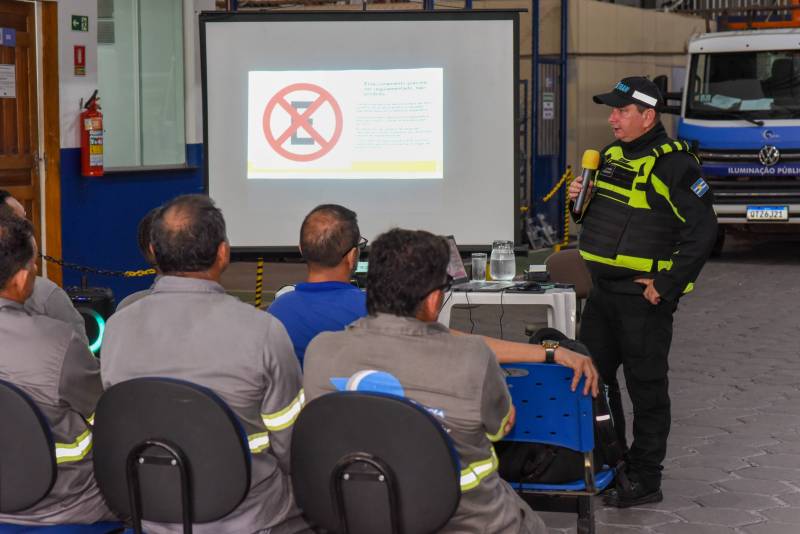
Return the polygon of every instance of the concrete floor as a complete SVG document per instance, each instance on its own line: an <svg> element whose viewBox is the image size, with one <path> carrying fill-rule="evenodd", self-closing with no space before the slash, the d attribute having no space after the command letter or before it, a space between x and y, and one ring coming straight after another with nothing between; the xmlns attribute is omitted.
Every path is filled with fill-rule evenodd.
<svg viewBox="0 0 800 534"><path fill-rule="evenodd" d="M683 299L675 318L674 337L670 358L670 386L674 416L663 482L665 501L657 505L625 510L604 508L598 498L598 533L735 534L794 534L800 532L800 314L796 313L800 295L800 243L771 242L753 246L751 242L728 242L721 258L710 261L702 273L695 293ZM544 514L552 533L574 532L574 518L564 514Z"/></svg>
<svg viewBox="0 0 800 534"><path fill-rule="evenodd" d="M674 337L670 358L670 372L673 419L663 485L665 500L660 504L627 510L605 509L597 499L598 533L697 534L800 534L800 314L796 305L800 300L800 243L739 241L729 240L721 258L710 261L701 275L695 292L683 299L675 318ZM499 336L500 310L493 306L454 312L453 326L485 334ZM281 285L303 279L303 265L270 264L265 273L265 300ZM503 312L503 331L505 338L524 340L524 325L543 322L545 315L508 309ZM227 274L225 284L229 289L251 299L254 282L254 265L238 264ZM575 515L547 513L543 515L551 533L574 533Z"/></svg>

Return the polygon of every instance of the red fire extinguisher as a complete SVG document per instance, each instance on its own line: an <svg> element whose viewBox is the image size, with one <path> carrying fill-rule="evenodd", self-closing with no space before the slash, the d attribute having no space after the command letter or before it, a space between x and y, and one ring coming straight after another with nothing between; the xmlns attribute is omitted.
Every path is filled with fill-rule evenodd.
<svg viewBox="0 0 800 534"><path fill-rule="evenodd" d="M80 114L81 146L81 174L86 177L94 177L103 176L103 117L98 102L97 89L92 95L86 103L83 110Z"/></svg>

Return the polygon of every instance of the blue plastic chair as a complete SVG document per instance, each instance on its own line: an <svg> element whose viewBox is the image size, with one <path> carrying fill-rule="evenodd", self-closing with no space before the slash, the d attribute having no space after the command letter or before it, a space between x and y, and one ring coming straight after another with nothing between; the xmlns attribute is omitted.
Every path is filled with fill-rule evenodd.
<svg viewBox="0 0 800 534"><path fill-rule="evenodd" d="M594 432L592 398L582 394L583 378L575 392L569 391L574 371L566 367L550 364L516 363L503 366L507 374L506 379L516 411L516 425L504 439L508 441L538 443L565 447L584 454L584 479L562 484L510 483L533 508L557 511L578 512L578 534L591 534L595 532L593 496L604 489L613 481L615 474L613 469L605 469L595 474L593 450L594 446Z"/></svg>
<svg viewBox="0 0 800 534"><path fill-rule="evenodd" d="M0 380L0 426L5 432L0 440L0 489L6 498L0 499L0 513L14 513L34 505L49 493L57 476L57 468L53 438L47 419L28 394L10 382ZM11 524L0 524L0 534L107 534L122 530L122 524L117 522L104 522L86 525L27 526Z"/></svg>

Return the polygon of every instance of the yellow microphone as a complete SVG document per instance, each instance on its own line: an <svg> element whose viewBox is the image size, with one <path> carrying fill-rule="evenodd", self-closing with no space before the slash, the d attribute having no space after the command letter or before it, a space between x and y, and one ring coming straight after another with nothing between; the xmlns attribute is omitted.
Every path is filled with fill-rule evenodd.
<svg viewBox="0 0 800 534"><path fill-rule="evenodd" d="M600 153L596 150L589 149L584 152L582 159L582 188L573 206L573 213L579 215L582 213L589 184L593 180L600 163Z"/></svg>

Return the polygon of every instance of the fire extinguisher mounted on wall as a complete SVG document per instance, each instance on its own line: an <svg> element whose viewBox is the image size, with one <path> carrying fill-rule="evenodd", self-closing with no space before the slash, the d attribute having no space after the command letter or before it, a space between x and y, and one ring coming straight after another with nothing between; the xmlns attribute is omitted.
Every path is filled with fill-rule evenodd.
<svg viewBox="0 0 800 534"><path fill-rule="evenodd" d="M100 110L98 93L96 89L84 106L80 116L81 144L81 174L86 177L94 177L103 176L103 116Z"/></svg>

